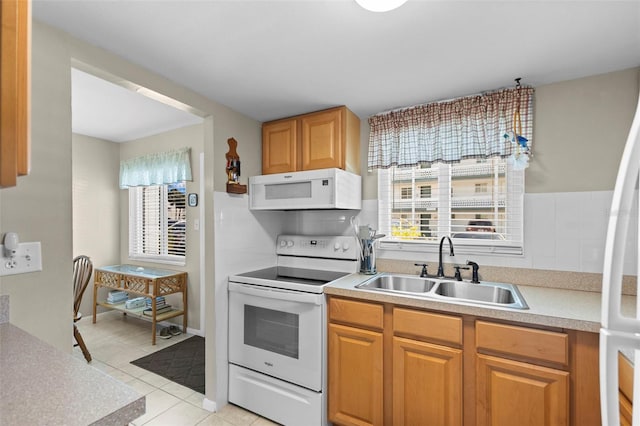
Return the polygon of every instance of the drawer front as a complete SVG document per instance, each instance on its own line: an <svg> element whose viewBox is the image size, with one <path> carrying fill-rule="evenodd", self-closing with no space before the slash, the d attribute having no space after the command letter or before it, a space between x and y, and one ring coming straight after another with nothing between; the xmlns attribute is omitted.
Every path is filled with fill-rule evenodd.
<svg viewBox="0 0 640 426"><path fill-rule="evenodd" d="M329 300L329 320L353 325L373 328L382 330L384 326L384 312L383 305L379 304L358 301L331 297Z"/></svg>
<svg viewBox="0 0 640 426"><path fill-rule="evenodd" d="M394 334L408 336L413 338L431 341L432 340L458 345L462 345L462 318L453 316L420 311L416 310L400 308L394 308L393 313L393 326Z"/></svg>
<svg viewBox="0 0 640 426"><path fill-rule="evenodd" d="M569 361L568 338L567 334L517 326L480 321L476 321L476 346L478 350L484 350L513 355L534 360L553 362L567 366Z"/></svg>

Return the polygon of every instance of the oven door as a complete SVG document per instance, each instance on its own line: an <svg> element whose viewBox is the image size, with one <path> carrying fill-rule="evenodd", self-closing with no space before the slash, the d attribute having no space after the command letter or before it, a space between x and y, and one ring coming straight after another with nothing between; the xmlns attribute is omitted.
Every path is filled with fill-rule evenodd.
<svg viewBox="0 0 640 426"><path fill-rule="evenodd" d="M322 376L324 305L324 295L229 282L229 362L317 391L322 391Z"/></svg>

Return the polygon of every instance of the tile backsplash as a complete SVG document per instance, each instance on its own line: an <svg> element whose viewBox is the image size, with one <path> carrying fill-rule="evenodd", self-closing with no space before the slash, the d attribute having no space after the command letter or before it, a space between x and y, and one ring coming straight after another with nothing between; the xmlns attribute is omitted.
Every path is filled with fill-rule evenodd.
<svg viewBox="0 0 640 426"><path fill-rule="evenodd" d="M605 240L613 191L590 191L584 192L525 194L524 255L466 255L445 260L449 263L463 263L468 259L476 261L483 266L602 274L603 267ZM235 197L216 193L216 252L222 255L217 264L223 266L224 271L216 271L217 278L221 278L232 272L254 269L265 266L275 261L275 238L281 233L316 235L352 235L350 221L352 217L361 225L369 224L373 228L377 228L378 199L364 200L362 211L347 210L267 212L249 212L246 196ZM633 275L637 274L638 238L638 224L631 220L624 263L624 275ZM378 250L379 259L425 262L437 262L437 252L427 252ZM634 206L638 205L636 192Z"/></svg>
<svg viewBox="0 0 640 426"><path fill-rule="evenodd" d="M595 273L602 273L603 267L605 240L613 191L587 191L583 192L525 194L524 254L517 256L478 255L472 257L483 264L490 266ZM305 211L284 213L287 218L284 225L284 232L314 235L324 234L347 235L351 234L350 219L353 215L360 224L370 224L373 228L377 228L377 200L364 200L362 211ZM631 220L628 236L624 270L625 275L635 275L637 270L638 223ZM388 259L426 261L437 260L437 254L420 252L380 250L379 257Z"/></svg>

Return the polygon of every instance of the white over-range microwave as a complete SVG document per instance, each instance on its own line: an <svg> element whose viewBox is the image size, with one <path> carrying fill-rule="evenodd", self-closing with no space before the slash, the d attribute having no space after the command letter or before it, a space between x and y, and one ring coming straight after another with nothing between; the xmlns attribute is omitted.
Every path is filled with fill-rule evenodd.
<svg viewBox="0 0 640 426"><path fill-rule="evenodd" d="M255 176L249 178L249 199L251 210L299 210L330 209L361 209L361 176L336 168L323 169Z"/></svg>

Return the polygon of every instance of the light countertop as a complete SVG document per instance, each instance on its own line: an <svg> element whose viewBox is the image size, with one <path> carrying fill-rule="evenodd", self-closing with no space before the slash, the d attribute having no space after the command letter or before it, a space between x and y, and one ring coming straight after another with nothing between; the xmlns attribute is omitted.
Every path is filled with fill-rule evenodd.
<svg viewBox="0 0 640 426"><path fill-rule="evenodd" d="M145 413L145 397L123 383L92 367L82 360L64 352L38 339L12 324L6 322L0 325L0 424L9 426L18 425L37 425L52 424L69 426L78 425L126 425ZM71 339L71 323L68 337Z"/></svg>
<svg viewBox="0 0 640 426"><path fill-rule="evenodd" d="M356 298L371 301L390 303L412 307L518 322L529 324L592 332L600 332L601 308L601 293L592 292L520 285L517 286L529 307L525 310L498 307L460 302L449 301L418 296L394 294L387 292L355 288L358 285L374 276L355 273L333 282L325 288L325 294ZM635 317L636 296L622 296L623 314Z"/></svg>

